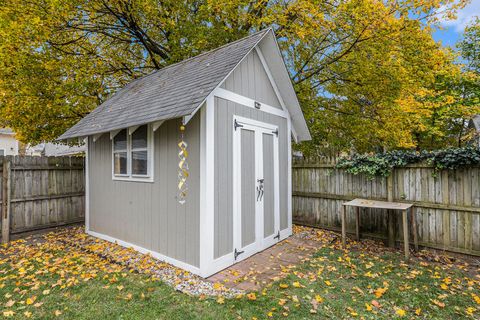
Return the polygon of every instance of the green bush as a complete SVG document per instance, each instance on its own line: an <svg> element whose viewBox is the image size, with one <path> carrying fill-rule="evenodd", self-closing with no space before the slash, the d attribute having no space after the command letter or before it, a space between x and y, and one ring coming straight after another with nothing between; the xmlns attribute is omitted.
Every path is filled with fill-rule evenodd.
<svg viewBox="0 0 480 320"><path fill-rule="evenodd" d="M365 174L368 178L372 179L377 176L381 176L385 177L389 176L393 168L398 167L403 167L409 164L425 162L433 166L436 172L446 169L454 169L466 167L476 166L480 165L480 149L471 146L460 148L451 148L443 150L415 152L413 151L394 151L370 155L368 154L356 154L350 157L346 157L340 158L336 165L336 169L343 169L352 174Z"/></svg>

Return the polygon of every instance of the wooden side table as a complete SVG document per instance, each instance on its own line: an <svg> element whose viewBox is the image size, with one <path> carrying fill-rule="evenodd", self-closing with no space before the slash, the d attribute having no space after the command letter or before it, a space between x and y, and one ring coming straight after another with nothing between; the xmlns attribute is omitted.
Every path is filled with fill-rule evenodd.
<svg viewBox="0 0 480 320"><path fill-rule="evenodd" d="M409 260L409 238L407 214L410 209L413 233L413 237L415 250L418 250L417 228L413 205L405 203L393 202L379 201L358 198L342 204L341 212L342 230L342 245L345 249L346 237L346 207L348 206L355 207L356 225L356 236L357 242L360 238L360 208L372 208L392 210L401 211L402 213L405 259Z"/></svg>

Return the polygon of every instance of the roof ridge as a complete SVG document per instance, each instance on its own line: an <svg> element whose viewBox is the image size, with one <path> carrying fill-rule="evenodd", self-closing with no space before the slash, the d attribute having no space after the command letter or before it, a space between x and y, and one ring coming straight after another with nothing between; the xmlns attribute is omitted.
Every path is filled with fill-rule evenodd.
<svg viewBox="0 0 480 320"><path fill-rule="evenodd" d="M197 58L204 55L212 53L219 50L223 48L245 40L262 33L265 33L272 29L272 27L268 27L263 29L244 37L217 47L208 51L203 52L191 57L185 59L166 66L160 69L155 70L145 76L151 75L160 71L163 71L172 67L186 62ZM143 77L138 77L141 78Z"/></svg>

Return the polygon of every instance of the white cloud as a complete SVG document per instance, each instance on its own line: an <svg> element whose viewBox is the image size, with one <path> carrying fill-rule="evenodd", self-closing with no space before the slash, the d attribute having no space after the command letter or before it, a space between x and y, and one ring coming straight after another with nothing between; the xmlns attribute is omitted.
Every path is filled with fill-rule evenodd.
<svg viewBox="0 0 480 320"><path fill-rule="evenodd" d="M476 16L480 16L480 0L471 0L471 3L467 5L462 9L457 12L457 19L453 20L445 20L441 21L441 26L448 28L453 28L457 33L462 33L467 25L472 21L473 21Z"/></svg>

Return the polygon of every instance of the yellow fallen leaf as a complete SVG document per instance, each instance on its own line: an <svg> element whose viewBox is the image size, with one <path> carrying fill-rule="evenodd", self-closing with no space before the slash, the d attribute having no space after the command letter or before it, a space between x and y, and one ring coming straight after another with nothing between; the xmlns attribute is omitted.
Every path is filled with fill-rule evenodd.
<svg viewBox="0 0 480 320"><path fill-rule="evenodd" d="M48 295L50 292L50 290L46 289L47 290L43 290L42 294L44 295Z"/></svg>
<svg viewBox="0 0 480 320"><path fill-rule="evenodd" d="M273 312L270 312L266 315L269 317L273 317Z"/></svg>
<svg viewBox="0 0 480 320"><path fill-rule="evenodd" d="M387 288L379 288L375 290L374 293L377 298L383 297L381 296L389 289Z"/></svg>
<svg viewBox="0 0 480 320"><path fill-rule="evenodd" d="M440 289L447 290L448 290L448 286L444 283L441 283L440 287L442 288Z"/></svg>
<svg viewBox="0 0 480 320"><path fill-rule="evenodd" d="M316 302L321 303L323 302L323 298L319 295L316 295L315 298Z"/></svg>
<svg viewBox="0 0 480 320"><path fill-rule="evenodd" d="M405 310L401 309L397 309L396 312L397 315L401 317L405 316L406 312Z"/></svg>
<svg viewBox="0 0 480 320"><path fill-rule="evenodd" d="M54 313L54 315L58 317L59 316L63 313L59 310L56 310Z"/></svg>
<svg viewBox="0 0 480 320"><path fill-rule="evenodd" d="M293 282L293 286L297 288L300 288L301 286L301 284L297 281L295 282Z"/></svg>
<svg viewBox="0 0 480 320"><path fill-rule="evenodd" d="M468 307L466 310L466 313L469 315L473 315L473 314L476 309L472 307Z"/></svg>
<svg viewBox="0 0 480 320"><path fill-rule="evenodd" d="M416 316L417 315L420 315L421 313L421 308L417 308L415 311Z"/></svg>
<svg viewBox="0 0 480 320"><path fill-rule="evenodd" d="M123 285L119 285L118 287L117 285L117 290L121 291L122 289L123 291L124 286Z"/></svg>
<svg viewBox="0 0 480 320"><path fill-rule="evenodd" d="M282 306L286 304L287 300L285 299L280 299L278 303L281 307Z"/></svg>
<svg viewBox="0 0 480 320"><path fill-rule="evenodd" d="M324 281L327 286L330 286L331 284L332 283L328 280L327 280L325 281Z"/></svg>
<svg viewBox="0 0 480 320"><path fill-rule="evenodd" d="M289 287L289 285L284 283L281 283L279 286L280 288L285 289Z"/></svg>
<svg viewBox="0 0 480 320"><path fill-rule="evenodd" d="M3 311L3 316L6 317L12 317L15 313L15 312L11 310L6 310L8 311Z"/></svg>
<svg viewBox="0 0 480 320"><path fill-rule="evenodd" d="M32 315L33 314L29 311L25 311L24 313L25 317L30 318Z"/></svg>
<svg viewBox="0 0 480 320"><path fill-rule="evenodd" d="M253 291L252 293L250 293L246 295L249 300L256 300L256 295Z"/></svg>
<svg viewBox="0 0 480 320"><path fill-rule="evenodd" d="M366 309L368 311L372 311L373 308L371 307L373 306L367 303L365 303Z"/></svg>
<svg viewBox="0 0 480 320"><path fill-rule="evenodd" d="M218 304L224 304L225 301L224 298L225 297L219 296L216 301Z"/></svg>
<svg viewBox="0 0 480 320"><path fill-rule="evenodd" d="M36 296L32 296L31 298L27 298L26 303L28 305L30 305L34 303L36 299Z"/></svg>

